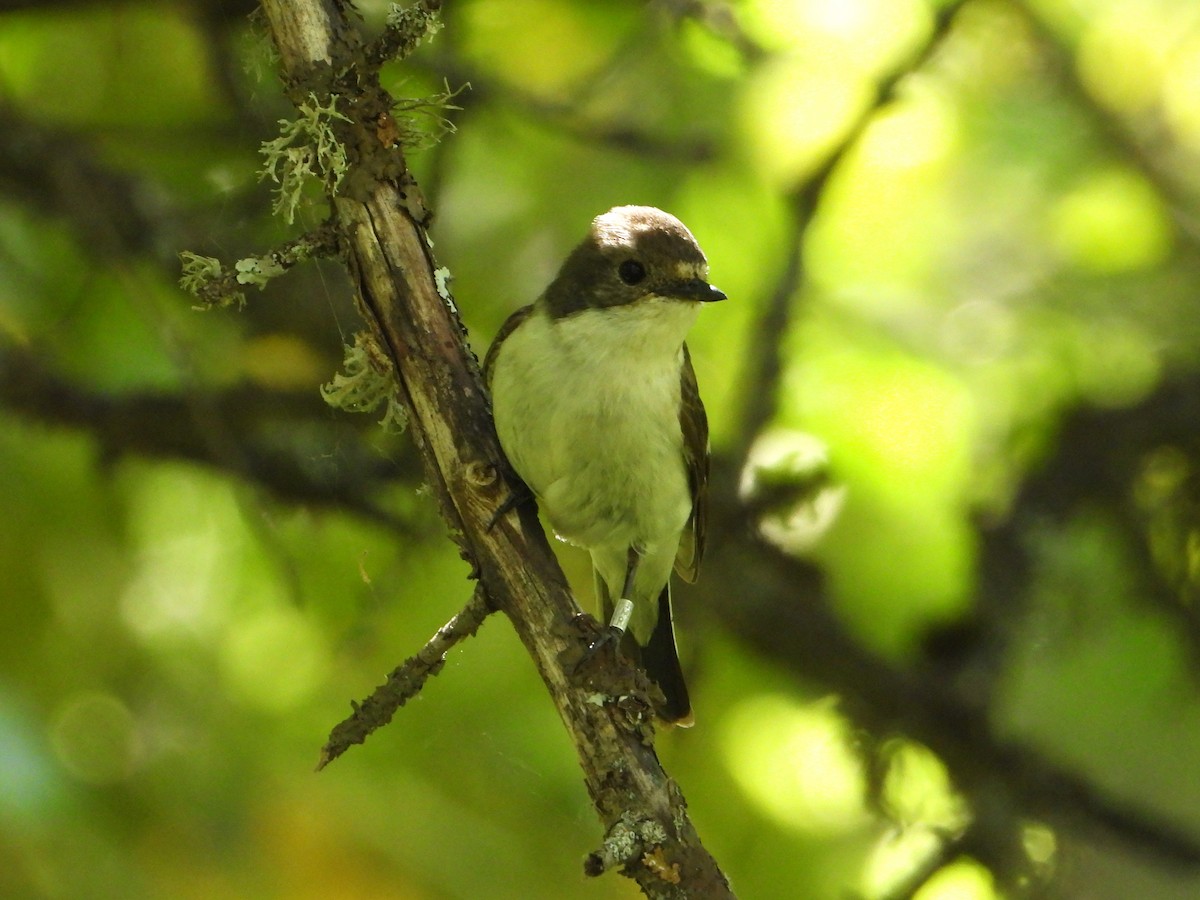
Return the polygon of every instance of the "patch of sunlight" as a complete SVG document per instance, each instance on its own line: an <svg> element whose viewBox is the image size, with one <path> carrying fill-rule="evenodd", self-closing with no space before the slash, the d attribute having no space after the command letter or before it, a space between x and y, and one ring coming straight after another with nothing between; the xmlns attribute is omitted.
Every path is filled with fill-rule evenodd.
<svg viewBox="0 0 1200 900"><path fill-rule="evenodd" d="M121 700L110 694L97 691L85 691L70 696L56 710L50 723L50 742L55 755L66 771L79 780L94 785L110 784L124 779L132 773L141 753L141 742L133 715Z"/></svg>
<svg viewBox="0 0 1200 900"><path fill-rule="evenodd" d="M764 46L778 50L791 51L809 58L819 55L840 59L844 68L866 73L879 74L892 64L902 54L911 50L930 27L931 18L928 5L918 0L752 0L745 6L742 20L747 31Z"/></svg>
<svg viewBox="0 0 1200 900"><path fill-rule="evenodd" d="M1072 367L1079 391L1097 405L1116 408L1135 403L1149 393L1158 381L1162 370L1158 339L1147 332L1137 322L1120 317L1090 320L1073 334Z"/></svg>
<svg viewBox="0 0 1200 900"><path fill-rule="evenodd" d="M884 347L869 353L846 347L839 328L813 322L803 340L809 354L805 365L788 371L789 395L798 397L797 422L828 441L833 470L847 488L845 506L813 553L825 565L840 614L880 652L909 653L929 623L960 615L969 601L976 545L962 508L972 486L972 448L979 426L974 399L957 378L933 365Z"/></svg>
<svg viewBox="0 0 1200 900"><path fill-rule="evenodd" d="M874 356L875 364L860 367L846 390L852 396L853 421L843 419L842 423L868 466L872 464L866 457L882 462L890 471L888 477L917 478L924 492L954 490L969 467L969 435L973 421L971 398L961 384L936 368L916 361L881 360Z"/></svg>
<svg viewBox="0 0 1200 900"><path fill-rule="evenodd" d="M829 464L827 447L819 438L801 431L777 429L759 435L751 449L739 484L739 497L762 511L758 527L765 539L792 554L798 554L814 547L836 518L845 500L845 486L829 484Z"/></svg>
<svg viewBox="0 0 1200 900"><path fill-rule="evenodd" d="M968 822L969 810L965 802L953 789L946 767L934 753L922 745L906 741L894 741L889 747L888 765L883 785L882 798L890 816L901 825L918 824L950 831L961 830Z"/></svg>
<svg viewBox="0 0 1200 900"><path fill-rule="evenodd" d="M870 852L861 876L861 884L864 895L869 897L890 896L896 886L907 881L915 871L938 853L945 839L934 831L923 827L915 827L886 832Z"/></svg>
<svg viewBox="0 0 1200 900"><path fill-rule="evenodd" d="M931 273L957 238L947 205L947 172L960 141L960 124L952 107L936 89L914 87L887 108L868 129L846 161L852 176L835 178L829 196L806 239L805 254L814 283L835 296L839 304L895 323L911 309L924 310L942 302L927 289Z"/></svg>
<svg viewBox="0 0 1200 900"><path fill-rule="evenodd" d="M887 814L896 823L896 829L882 837L871 853L863 873L863 885L868 896L883 895L938 852L947 837L961 832L969 821L969 807L953 790L946 768L938 757L922 745L897 739L887 746L888 763L881 791L881 803Z"/></svg>
<svg viewBox="0 0 1200 900"><path fill-rule="evenodd" d="M1172 58L1162 84L1162 104L1167 121L1181 142L1196 152L1200 152L1200 35L1196 35L1177 51Z"/></svg>
<svg viewBox="0 0 1200 900"><path fill-rule="evenodd" d="M322 681L329 667L329 653L321 634L297 609L283 606L261 612L228 628L220 648L220 666L222 678L232 693L248 705L270 712L285 712L303 702Z"/></svg>
<svg viewBox="0 0 1200 900"><path fill-rule="evenodd" d="M747 797L765 814L798 831L815 834L841 834L860 828L870 821L863 802L866 785L862 765L853 748L849 726L831 699L805 705L783 695L760 695L740 703L723 718L721 734L726 764Z"/></svg>
<svg viewBox="0 0 1200 900"><path fill-rule="evenodd" d="M930 89L907 91L901 100L885 108L864 134L858 153L858 161L868 167L883 169L893 178L895 171L933 167L940 171L960 144L960 130L955 108L941 92Z"/></svg>
<svg viewBox="0 0 1200 900"><path fill-rule="evenodd" d="M241 565L246 538L245 527L231 485L182 467L160 466L139 470L129 481L129 510L127 519L137 562L120 600L121 613L128 629L146 642L183 635L205 639L215 637L227 620Z"/></svg>
<svg viewBox="0 0 1200 900"><path fill-rule="evenodd" d="M991 872L981 864L971 859L961 859L941 869L913 895L913 900L1002 900L1003 895L998 890Z"/></svg>
<svg viewBox="0 0 1200 900"><path fill-rule="evenodd" d="M463 53L487 69L526 89L543 93L562 92L585 79L608 58L627 24L635 19L636 10L605 3L594 7L555 0L511 0L505 3L473 3L464 5L458 15L463 26L456 31L463 42Z"/></svg>
<svg viewBox="0 0 1200 900"><path fill-rule="evenodd" d="M1178 26L1142 0L1125 0L1099 13L1082 35L1077 56L1077 64L1080 76L1090 92L1113 110L1128 114L1143 112L1153 107L1158 100L1171 46L1178 36Z"/></svg>
<svg viewBox="0 0 1200 900"><path fill-rule="evenodd" d="M853 76L831 64L823 67L808 58L777 58L764 63L747 82L743 95L741 119L743 130L749 137L758 167L767 178L777 185L787 188L815 169L853 123L869 100L870 84L867 78Z"/></svg>
<svg viewBox="0 0 1200 900"><path fill-rule="evenodd" d="M1162 262L1172 250L1173 228L1161 199L1143 177L1131 170L1112 168L1093 174L1051 208L1048 215L1050 242L1065 261L1089 272L1106 275L1149 268Z"/></svg>

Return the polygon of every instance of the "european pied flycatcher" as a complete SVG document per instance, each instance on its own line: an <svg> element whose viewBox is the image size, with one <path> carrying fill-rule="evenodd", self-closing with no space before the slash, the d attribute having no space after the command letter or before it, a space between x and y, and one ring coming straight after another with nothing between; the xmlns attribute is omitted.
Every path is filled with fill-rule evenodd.
<svg viewBox="0 0 1200 900"><path fill-rule="evenodd" d="M705 500L709 463L707 420L684 339L703 303L725 299L725 295L707 282L707 260L691 233L678 219L652 207L624 206L598 216L544 293L505 322L486 356L485 367L499 439L509 461L534 494L545 518L559 538L590 551L596 592L612 635L662 690L666 702L655 711L663 721L686 726L694 721L673 635L669 580L673 568L689 583L696 578L705 538Z"/></svg>

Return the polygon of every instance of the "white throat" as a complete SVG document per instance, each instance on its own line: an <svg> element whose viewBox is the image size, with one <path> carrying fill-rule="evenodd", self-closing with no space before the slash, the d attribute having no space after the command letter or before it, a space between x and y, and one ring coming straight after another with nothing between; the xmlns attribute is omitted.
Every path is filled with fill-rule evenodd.
<svg viewBox="0 0 1200 900"><path fill-rule="evenodd" d="M700 304L650 296L630 305L587 309L553 321L550 330L563 352L572 358L581 357L578 363L596 365L608 360L619 365L620 360L650 364L657 362L672 366L677 374L682 343L698 314ZM624 379L631 378L631 373L613 373Z"/></svg>

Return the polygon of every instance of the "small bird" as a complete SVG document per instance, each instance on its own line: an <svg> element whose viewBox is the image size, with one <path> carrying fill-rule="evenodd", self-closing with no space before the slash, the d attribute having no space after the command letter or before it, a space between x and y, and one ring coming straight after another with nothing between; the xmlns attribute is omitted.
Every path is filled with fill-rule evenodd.
<svg viewBox="0 0 1200 900"><path fill-rule="evenodd" d="M569 255L551 284L534 303L517 311L504 323L488 352L484 368L500 443L514 469L531 489L548 524L561 539L586 549L591 555L596 595L610 629L592 649L611 639L644 670L666 697L655 713L664 722L688 727L694 720L678 657L672 623L670 581L672 568L689 582L695 581L705 542L705 501L709 466L708 425L685 340L702 304L727 298L708 282L708 262L692 234L678 219L654 207L622 206L594 218L587 236Z"/></svg>

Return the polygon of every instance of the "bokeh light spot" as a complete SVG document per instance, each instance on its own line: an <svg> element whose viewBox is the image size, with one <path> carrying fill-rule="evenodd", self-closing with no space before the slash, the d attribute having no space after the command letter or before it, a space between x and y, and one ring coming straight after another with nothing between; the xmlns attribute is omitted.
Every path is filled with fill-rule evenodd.
<svg viewBox="0 0 1200 900"><path fill-rule="evenodd" d="M869 821L863 805L865 779L860 763L853 750L846 722L830 701L802 704L781 695L763 695L742 702L724 719L722 735L727 765L747 796L766 814L797 831L820 834L841 834L862 826Z"/></svg>
<svg viewBox="0 0 1200 900"><path fill-rule="evenodd" d="M286 607L261 612L249 620L231 626L221 647L220 656L222 674L231 691L250 705L270 712L282 712L292 708L305 699L320 682L328 667L328 652L319 633L300 612Z"/></svg>
<svg viewBox="0 0 1200 900"><path fill-rule="evenodd" d="M1081 78L1093 94L1113 109L1128 114L1143 112L1157 101L1165 68L1167 48L1177 33L1174 26L1163 19L1151 4L1132 0L1116 4L1099 16L1084 34L1080 43L1077 62Z"/></svg>
<svg viewBox="0 0 1200 900"><path fill-rule="evenodd" d="M89 691L76 694L68 698L53 717L50 731L53 750L58 760L73 777L90 784L101 785L121 781L132 773L138 755L139 743L134 716L119 699L108 693Z"/></svg>
<svg viewBox="0 0 1200 900"><path fill-rule="evenodd" d="M943 868L913 895L913 900L1000 900L1001 895L997 890L991 873L983 866L974 860L963 859Z"/></svg>
<svg viewBox="0 0 1200 900"><path fill-rule="evenodd" d="M1140 175L1127 170L1113 169L1094 175L1065 196L1051 211L1049 224L1052 243L1065 260L1081 268L1097 274L1111 274L1147 268L1162 262L1171 250L1173 239L1172 227L1162 202L1152 188Z"/></svg>
<svg viewBox="0 0 1200 900"><path fill-rule="evenodd" d="M1200 35L1197 35L1174 54L1162 85L1162 103L1166 119L1181 141L1187 145L1195 152L1200 152Z"/></svg>

